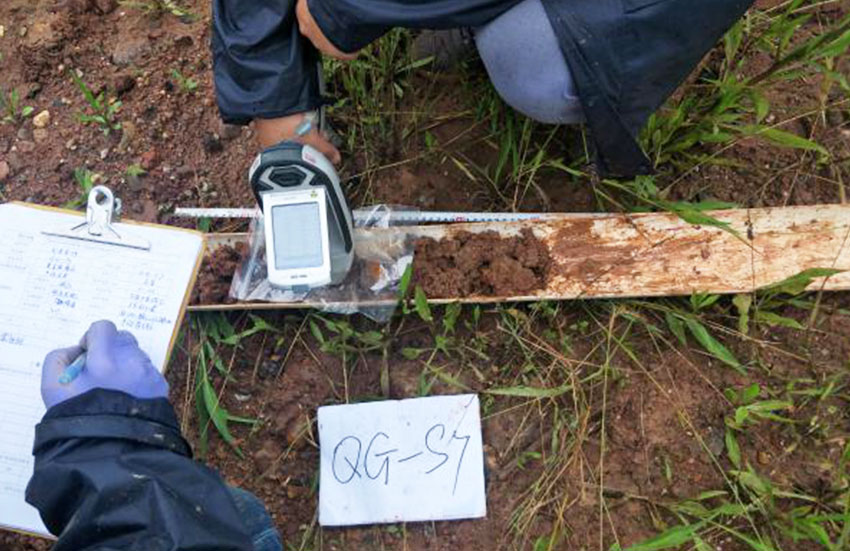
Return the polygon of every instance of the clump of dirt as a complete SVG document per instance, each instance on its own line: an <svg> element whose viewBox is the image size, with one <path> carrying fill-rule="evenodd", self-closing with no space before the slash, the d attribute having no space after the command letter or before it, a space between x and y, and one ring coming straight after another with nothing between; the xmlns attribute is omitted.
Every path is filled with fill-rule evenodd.
<svg viewBox="0 0 850 551"><path fill-rule="evenodd" d="M229 296L232 279L241 262L242 257L247 254L247 243L240 242L233 246L225 245L207 254L203 261L193 293L192 304L230 304L236 301Z"/></svg>
<svg viewBox="0 0 850 551"><path fill-rule="evenodd" d="M536 237L530 229L524 228L518 236L506 237L494 231L479 233L461 232L452 238L438 240L424 238L417 241L415 248L413 283L422 288L430 298L449 298L475 296L500 296L507 297L528 295L545 287L551 259L548 247Z"/></svg>

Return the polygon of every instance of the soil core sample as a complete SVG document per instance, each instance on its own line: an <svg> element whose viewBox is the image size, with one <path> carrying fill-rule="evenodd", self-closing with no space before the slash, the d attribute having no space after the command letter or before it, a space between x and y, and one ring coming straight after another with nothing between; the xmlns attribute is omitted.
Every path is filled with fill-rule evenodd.
<svg viewBox="0 0 850 551"><path fill-rule="evenodd" d="M213 251L208 251L202 263L193 293L192 304L208 305L215 304L230 304L237 302L228 295L234 275L240 265L242 256L247 253L248 243L238 242L234 246L226 245L218 248Z"/></svg>
<svg viewBox="0 0 850 551"><path fill-rule="evenodd" d="M456 298L474 296L497 296L502 297L525 296L545 288L551 259L548 247L536 237L530 229L524 228L518 236L504 236L494 231L480 233L460 232L455 237L438 240L423 238L416 241L413 274L413 284L421 287L429 298Z"/></svg>

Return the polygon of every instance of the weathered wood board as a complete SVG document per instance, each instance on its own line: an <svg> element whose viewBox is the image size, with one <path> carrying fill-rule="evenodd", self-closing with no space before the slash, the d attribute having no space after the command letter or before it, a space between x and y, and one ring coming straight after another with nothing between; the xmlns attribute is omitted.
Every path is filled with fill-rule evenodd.
<svg viewBox="0 0 850 551"><path fill-rule="evenodd" d="M461 224L362 230L370 232L370 238L386 239L388 245L407 236L451 237L461 231L479 232L493 230L509 236L528 226L551 250L553 266L546 288L531 296L513 297L467 297L458 301L470 303L689 295L695 292L724 294L749 292L792 276L811 268L832 268L849 271L814 283L811 289L850 290L850 205L823 205L817 206L712 211L711 216L728 224L735 234L717 227L691 225L673 214L659 213L554 217L543 221L490 224ZM307 308L313 306L308 302L290 304L247 304L189 307L194 310ZM210 248L244 236L210 236Z"/></svg>

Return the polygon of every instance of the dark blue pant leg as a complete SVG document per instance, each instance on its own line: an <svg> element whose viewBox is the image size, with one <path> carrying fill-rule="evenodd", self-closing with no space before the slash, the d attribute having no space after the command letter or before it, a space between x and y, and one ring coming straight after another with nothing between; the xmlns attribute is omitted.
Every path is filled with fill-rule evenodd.
<svg viewBox="0 0 850 551"><path fill-rule="evenodd" d="M280 535L274 525L272 520L263 503L251 493L236 487L230 487L229 489L239 512L252 539L254 546L254 551L284 551Z"/></svg>

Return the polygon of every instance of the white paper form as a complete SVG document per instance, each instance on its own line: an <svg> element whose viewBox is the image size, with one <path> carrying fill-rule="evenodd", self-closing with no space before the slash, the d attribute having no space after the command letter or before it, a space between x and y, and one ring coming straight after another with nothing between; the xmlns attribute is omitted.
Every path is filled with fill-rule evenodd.
<svg viewBox="0 0 850 551"><path fill-rule="evenodd" d="M477 518L486 517L483 453L478 396L474 395L458 395L324 407L318 410L321 466L319 520L323 526L332 526Z"/></svg>
<svg viewBox="0 0 850 551"><path fill-rule="evenodd" d="M158 370L164 368L172 335L202 246L202 236L193 233L146 226L114 224L118 232L130 232L151 242L151 251L146 251L45 235L42 231L65 231L85 220L79 216L10 204L0 205L0 525L27 532L46 533L37 511L24 502L24 490L32 473L33 461L31 454L35 427L44 413L40 392L41 363L46 354L53 349L76 344L92 322L106 319L133 333Z"/></svg>

